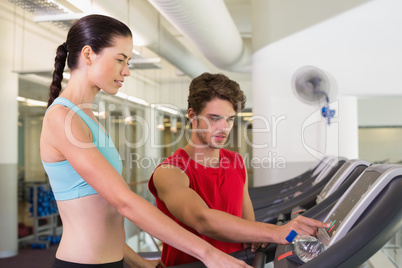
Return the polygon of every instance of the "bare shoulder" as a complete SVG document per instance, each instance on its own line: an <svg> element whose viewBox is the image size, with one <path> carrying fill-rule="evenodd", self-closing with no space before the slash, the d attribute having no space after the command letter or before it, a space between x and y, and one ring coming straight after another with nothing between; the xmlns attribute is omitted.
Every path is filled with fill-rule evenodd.
<svg viewBox="0 0 402 268"><path fill-rule="evenodd" d="M69 108L62 105L55 105L48 110L44 117L40 141L41 153L42 157L49 160L53 159L53 156L56 155L56 159L60 159L63 154L63 151L65 147L75 143L88 143L92 140L89 129L76 113ZM49 153L50 151L50 155L46 155Z"/></svg>
<svg viewBox="0 0 402 268"><path fill-rule="evenodd" d="M155 187L159 190L159 189L167 187L179 186L183 186L188 187L189 185L189 180L187 174L181 169L173 165L165 164L163 164L156 168L153 175L153 179Z"/></svg>
<svg viewBox="0 0 402 268"><path fill-rule="evenodd" d="M85 123L78 114L71 109L62 105L56 105L50 109L47 113L45 117L46 119L46 123L49 123L50 128L55 128L52 130L60 130L64 132L64 133L68 133L68 130L74 131L78 133L80 130L88 134L89 129Z"/></svg>
<svg viewBox="0 0 402 268"><path fill-rule="evenodd" d="M62 105L54 105L49 108L48 109L44 117L44 123L54 122L54 120L65 118L70 109L69 108Z"/></svg>
<svg viewBox="0 0 402 268"><path fill-rule="evenodd" d="M68 127L72 127L67 124L75 124L84 123L76 113L71 109L62 105L53 105L46 113L44 119L44 127L46 127L53 131L59 129L63 130Z"/></svg>
<svg viewBox="0 0 402 268"><path fill-rule="evenodd" d="M165 203L171 213L178 219L186 224L191 226L187 220L190 218L190 215L184 216L184 211L190 212L201 211L201 208L205 208L207 206L197 193L191 188L189 179L186 173L179 168L173 165L160 165L155 171L153 178L153 182L156 189L158 197Z"/></svg>

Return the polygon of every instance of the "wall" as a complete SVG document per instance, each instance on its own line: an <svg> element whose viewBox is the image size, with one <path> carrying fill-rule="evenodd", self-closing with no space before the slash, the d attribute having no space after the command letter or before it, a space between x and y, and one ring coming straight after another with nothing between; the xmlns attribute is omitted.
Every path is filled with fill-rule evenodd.
<svg viewBox="0 0 402 268"><path fill-rule="evenodd" d="M402 96L379 96L375 97L363 97L359 99L358 104L359 109L358 110L359 126L364 127L402 127ZM402 86L400 90L402 93Z"/></svg>
<svg viewBox="0 0 402 268"><path fill-rule="evenodd" d="M359 144L360 148L359 153L359 157L373 163L380 163L384 162L389 163L402 163L402 127L397 128L378 127L374 128L359 128Z"/></svg>
<svg viewBox="0 0 402 268"><path fill-rule="evenodd" d="M291 77L301 66L312 65L318 67L332 75L337 83L337 94L333 100L338 107L337 129L326 128L323 124L310 125L309 136L320 153L329 153L325 141L330 135L332 141L343 145L338 147L337 153L348 158L358 158L357 111L357 96L401 95L402 79L400 74L402 70L402 36L397 34L402 24L402 17L398 14L402 7L402 1L385 0L383 1L371 1L261 48L253 55L253 110L255 114L266 118L272 128L274 120L284 119L277 124L276 132L254 134L254 143L259 144L271 144L265 149L254 148L254 157L264 158L270 153L276 153L277 159L282 156L286 162L286 168L256 168L255 173L256 184L260 180L264 182L272 183L295 176L302 169L299 164L305 162L304 169L317 160L304 146L302 138L304 132L303 125L318 108L303 104L292 94ZM252 125L263 129L265 124L256 122ZM274 147L274 134L279 139Z"/></svg>
<svg viewBox="0 0 402 268"><path fill-rule="evenodd" d="M0 124L1 128L0 145L1 150L0 155L0 254L0 258L12 257L18 253L17 230L17 175L18 150L17 146L18 138L18 107L16 99L18 90L18 76L12 72L11 68L13 67L15 58L11 52L15 44L13 37L12 17L7 14L0 8L0 32L2 35L2 39L0 43L0 60L2 64L0 71Z"/></svg>
<svg viewBox="0 0 402 268"><path fill-rule="evenodd" d="M358 103L359 109L359 157L372 162L378 162L401 163L402 159L402 97L398 96L389 97L388 95L384 97L368 97L359 99Z"/></svg>

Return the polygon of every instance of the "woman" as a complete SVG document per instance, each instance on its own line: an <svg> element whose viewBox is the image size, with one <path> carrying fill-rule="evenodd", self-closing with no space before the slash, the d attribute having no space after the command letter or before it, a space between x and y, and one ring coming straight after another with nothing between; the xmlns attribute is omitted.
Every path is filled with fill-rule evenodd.
<svg viewBox="0 0 402 268"><path fill-rule="evenodd" d="M53 81L50 87L49 107L44 117L40 145L41 157L55 196L63 225L63 235L52 267L123 267L123 258L134 267L154 267L162 264L158 261L147 261L141 258L125 244L123 217L127 218L143 230L163 241L201 260L209 267L249 267L244 263L219 251L204 241L181 228L152 205L131 191L121 175L122 166L117 152L110 138L96 119L92 111L92 102L100 89L111 95L116 94L129 74L128 63L133 48L131 32L127 26L115 19L100 15L89 15L78 20L69 30L66 42L57 48ZM72 75L65 88L61 93L61 83L66 60Z"/></svg>

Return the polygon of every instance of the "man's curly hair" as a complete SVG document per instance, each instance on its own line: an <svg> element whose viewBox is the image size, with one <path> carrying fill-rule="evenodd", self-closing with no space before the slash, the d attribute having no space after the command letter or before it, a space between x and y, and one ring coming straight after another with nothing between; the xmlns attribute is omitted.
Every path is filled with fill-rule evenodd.
<svg viewBox="0 0 402 268"><path fill-rule="evenodd" d="M246 97L244 93L240 88L239 84L235 81L231 80L226 76L222 74L216 74L204 73L199 76L193 79L189 87L188 105L188 109L192 108L196 114L199 114L209 101L215 98L217 98L228 101L232 104L235 111L238 112L244 109L246 101Z"/></svg>

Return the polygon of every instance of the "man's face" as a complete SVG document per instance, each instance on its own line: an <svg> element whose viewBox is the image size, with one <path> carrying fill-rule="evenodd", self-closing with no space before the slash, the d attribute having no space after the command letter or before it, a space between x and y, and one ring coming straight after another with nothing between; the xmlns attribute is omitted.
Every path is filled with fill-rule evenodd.
<svg viewBox="0 0 402 268"><path fill-rule="evenodd" d="M195 119L192 123L196 138L194 146L211 147L209 148L219 149L223 147L228 138L230 132L233 126L234 121L236 113L232 105L229 101L220 99L216 98L207 103L203 110L197 115ZM191 113L191 108L188 112Z"/></svg>

